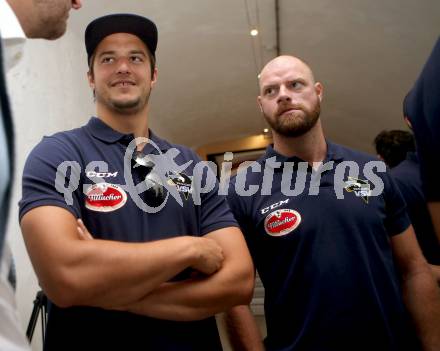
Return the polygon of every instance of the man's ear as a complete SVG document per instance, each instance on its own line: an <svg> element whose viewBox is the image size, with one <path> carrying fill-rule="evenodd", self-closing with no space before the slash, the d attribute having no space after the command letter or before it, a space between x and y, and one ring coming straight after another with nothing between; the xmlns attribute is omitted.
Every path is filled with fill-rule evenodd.
<svg viewBox="0 0 440 351"><path fill-rule="evenodd" d="M155 66L151 82L151 87L153 88L157 81L158 75L158 71L156 67Z"/></svg>
<svg viewBox="0 0 440 351"><path fill-rule="evenodd" d="M257 99L257 103L261 112L262 114L263 112L263 110L261 102L261 96L258 96Z"/></svg>
<svg viewBox="0 0 440 351"><path fill-rule="evenodd" d="M404 116L404 120L406 124L410 129L411 130L413 130L411 122L409 118L410 117Z"/></svg>
<svg viewBox="0 0 440 351"><path fill-rule="evenodd" d="M87 73L87 76L90 88L95 89L94 76L90 69Z"/></svg>
<svg viewBox="0 0 440 351"><path fill-rule="evenodd" d="M321 102L322 102L323 96L323 86L320 82L316 82L314 87L320 101Z"/></svg>

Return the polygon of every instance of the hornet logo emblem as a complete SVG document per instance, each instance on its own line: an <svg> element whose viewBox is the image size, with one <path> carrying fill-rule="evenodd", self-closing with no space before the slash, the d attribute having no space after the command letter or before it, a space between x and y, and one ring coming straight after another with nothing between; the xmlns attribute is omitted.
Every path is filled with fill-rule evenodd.
<svg viewBox="0 0 440 351"><path fill-rule="evenodd" d="M348 192L354 192L357 197L361 197L364 201L364 202L368 204L368 199L370 195L371 197L371 192L370 185L368 181L355 178L351 177L348 177L348 181L344 182L344 189Z"/></svg>

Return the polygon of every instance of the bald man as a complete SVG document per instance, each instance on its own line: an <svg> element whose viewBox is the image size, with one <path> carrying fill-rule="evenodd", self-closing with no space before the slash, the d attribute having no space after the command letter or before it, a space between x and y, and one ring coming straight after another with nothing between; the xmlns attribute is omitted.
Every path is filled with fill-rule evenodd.
<svg viewBox="0 0 440 351"><path fill-rule="evenodd" d="M331 142L325 138L320 118L320 107L323 96L323 85L316 81L310 67L300 59L290 56L280 56L269 62L260 73L260 94L258 104L273 133L273 145L268 147L265 155L249 168L243 167L231 183L228 200L245 236L255 264L265 289L265 312L267 335L263 345L258 329L247 306L234 307L226 316L232 343L237 350L303 351L366 351L377 350L386 351L419 350L422 344L424 350L440 350L440 295L432 274L419 248L402 199L383 163L368 155Z"/></svg>

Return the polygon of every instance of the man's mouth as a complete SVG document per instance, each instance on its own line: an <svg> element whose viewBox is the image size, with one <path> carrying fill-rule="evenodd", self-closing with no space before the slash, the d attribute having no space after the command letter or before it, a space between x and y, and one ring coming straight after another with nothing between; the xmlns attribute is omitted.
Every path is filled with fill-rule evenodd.
<svg viewBox="0 0 440 351"><path fill-rule="evenodd" d="M119 80L121 81L117 81L111 84L112 87L125 87L134 86L136 85L135 82L127 80Z"/></svg>
<svg viewBox="0 0 440 351"><path fill-rule="evenodd" d="M301 110L300 108L296 107L289 107L287 108L281 109L278 114L278 116L280 116L284 114L292 113L292 112Z"/></svg>

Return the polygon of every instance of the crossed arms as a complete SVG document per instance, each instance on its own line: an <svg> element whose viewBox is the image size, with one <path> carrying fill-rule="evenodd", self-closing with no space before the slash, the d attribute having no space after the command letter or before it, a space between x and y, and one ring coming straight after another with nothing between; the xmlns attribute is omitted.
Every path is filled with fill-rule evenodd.
<svg viewBox="0 0 440 351"><path fill-rule="evenodd" d="M253 269L252 262L243 237L238 228L230 227L214 231L202 237L185 236L145 243L130 243L102 240L84 240L78 233L76 219L70 212L60 207L52 206L41 206L31 210L24 215L21 222L22 230L27 249L41 286L50 299L60 307L66 307L79 305L124 310L157 318L175 320L193 320L202 319L228 309L235 305L246 304L250 301L253 287ZM192 268L204 275L185 281L166 283L171 279L186 268Z"/></svg>

